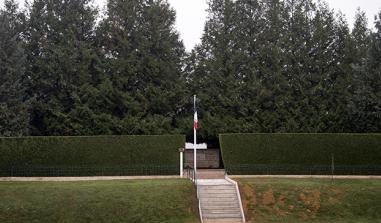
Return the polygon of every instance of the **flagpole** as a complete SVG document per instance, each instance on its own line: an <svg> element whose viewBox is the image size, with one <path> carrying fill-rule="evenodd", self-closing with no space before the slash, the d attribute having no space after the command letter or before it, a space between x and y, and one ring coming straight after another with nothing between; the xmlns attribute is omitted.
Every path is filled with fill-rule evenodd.
<svg viewBox="0 0 381 223"><path fill-rule="evenodd" d="M197 156L196 151L196 142L197 144L196 140L197 142L196 137L196 130L195 126L193 126L194 128L194 170L195 174L197 170L197 165L196 156L197 158L196 154ZM196 95L194 95L194 114L196 111Z"/></svg>

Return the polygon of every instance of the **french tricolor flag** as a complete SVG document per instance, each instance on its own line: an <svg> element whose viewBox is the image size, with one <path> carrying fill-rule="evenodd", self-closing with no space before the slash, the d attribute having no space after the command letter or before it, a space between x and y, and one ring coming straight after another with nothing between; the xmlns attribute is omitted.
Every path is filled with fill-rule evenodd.
<svg viewBox="0 0 381 223"><path fill-rule="evenodd" d="M197 110L194 114L194 129L197 129L198 127L198 123Z"/></svg>

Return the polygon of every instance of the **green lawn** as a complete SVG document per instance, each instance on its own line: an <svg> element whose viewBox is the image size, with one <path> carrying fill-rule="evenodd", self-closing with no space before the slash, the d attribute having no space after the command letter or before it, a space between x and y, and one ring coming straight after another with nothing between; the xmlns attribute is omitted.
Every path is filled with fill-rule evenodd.
<svg viewBox="0 0 381 223"><path fill-rule="evenodd" d="M126 181L101 181L79 182L0 182L0 223L13 222L41 222L45 223L49 222L73 222L77 223L86 222L171 222L175 223L186 222L198 222L197 201L194 188L192 184L189 180L130 180Z"/></svg>
<svg viewBox="0 0 381 223"><path fill-rule="evenodd" d="M286 223L311 222L358 223L362 222L367 223L374 223L381 222L381 180L336 180L332 181L328 179L252 179L238 179L243 205L244 206L246 219L251 222L282 222Z"/></svg>

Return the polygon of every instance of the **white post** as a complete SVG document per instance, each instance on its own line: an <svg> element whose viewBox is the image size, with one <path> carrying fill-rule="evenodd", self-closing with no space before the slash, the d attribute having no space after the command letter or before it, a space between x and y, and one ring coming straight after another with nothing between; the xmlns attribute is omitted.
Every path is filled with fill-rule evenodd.
<svg viewBox="0 0 381 223"><path fill-rule="evenodd" d="M197 142L196 137L196 129L194 126L194 171L196 174L197 168L197 163L196 158L197 160L196 156L197 158L196 145ZM194 112L196 112L196 95L194 95Z"/></svg>
<svg viewBox="0 0 381 223"><path fill-rule="evenodd" d="M180 151L180 176L182 179L183 175L183 153L184 152Z"/></svg>

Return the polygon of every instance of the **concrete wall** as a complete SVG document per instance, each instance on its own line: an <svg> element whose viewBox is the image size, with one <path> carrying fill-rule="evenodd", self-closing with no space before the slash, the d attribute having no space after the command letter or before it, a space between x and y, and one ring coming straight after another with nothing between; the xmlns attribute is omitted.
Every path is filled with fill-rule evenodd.
<svg viewBox="0 0 381 223"><path fill-rule="evenodd" d="M204 150L197 150L197 168L220 168L220 150L218 149L208 149ZM190 150L186 149L184 155L184 169L188 166L193 167L193 160L194 156L193 154L193 150Z"/></svg>

